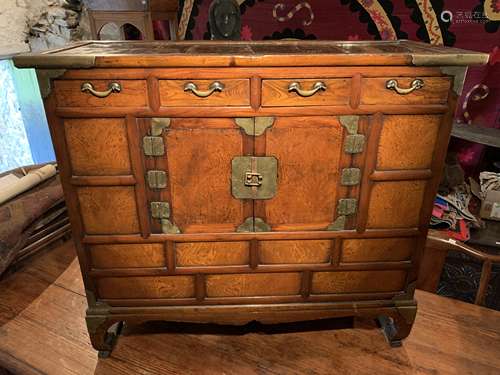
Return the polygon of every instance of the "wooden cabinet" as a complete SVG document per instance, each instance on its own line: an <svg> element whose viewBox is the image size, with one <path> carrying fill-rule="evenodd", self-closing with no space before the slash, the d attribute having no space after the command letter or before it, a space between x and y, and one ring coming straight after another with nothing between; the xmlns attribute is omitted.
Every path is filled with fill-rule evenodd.
<svg viewBox="0 0 500 375"><path fill-rule="evenodd" d="M93 347L108 352L113 346L108 328L115 323L155 320L241 324L254 320L270 323L344 316L379 316L391 343L397 343L409 334L417 308L413 293L434 194L438 185L460 81L467 64L485 64L488 55L403 41L399 42L355 42L155 43L89 42L56 51L14 57L18 67L37 67L59 164L89 303L87 320Z"/></svg>

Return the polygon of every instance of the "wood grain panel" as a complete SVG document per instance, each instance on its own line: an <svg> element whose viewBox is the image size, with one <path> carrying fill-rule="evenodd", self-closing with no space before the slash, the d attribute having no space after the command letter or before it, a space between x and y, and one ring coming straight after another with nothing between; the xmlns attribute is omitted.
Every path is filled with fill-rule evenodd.
<svg viewBox="0 0 500 375"><path fill-rule="evenodd" d="M89 246L89 250L91 258L91 263L94 268L123 268L146 267L164 267L166 263L165 259L164 244L110 244L108 245L95 245Z"/></svg>
<svg viewBox="0 0 500 375"><path fill-rule="evenodd" d="M341 262L366 262L389 261L400 261L409 260L411 255L415 248L416 242L414 238L383 238L381 239L347 239L342 241L341 258Z"/></svg>
<svg viewBox="0 0 500 375"><path fill-rule="evenodd" d="M160 80L159 83L160 98L161 106L167 107L172 106L229 106L250 105L250 84L249 79L217 79L217 80ZM214 81L218 81L225 86L223 91L214 93L207 97L198 97L192 92L188 91L184 91L184 85L189 82L193 83L201 90L205 91Z"/></svg>
<svg viewBox="0 0 500 375"><path fill-rule="evenodd" d="M383 124L377 156L377 169L422 169L431 167L433 153L441 120L441 116L431 115L389 115L384 117Z"/></svg>
<svg viewBox="0 0 500 375"><path fill-rule="evenodd" d="M332 245L332 241L328 240L308 240L290 241L259 241L259 259L261 264L316 264L329 262Z"/></svg>
<svg viewBox="0 0 500 375"><path fill-rule="evenodd" d="M193 276L146 276L142 277L107 277L96 280L99 297L105 299L129 299L152 298L156 299L161 298L185 298L194 297L195 289Z"/></svg>
<svg viewBox="0 0 500 375"><path fill-rule="evenodd" d="M413 78L401 77L388 77L386 78L365 78L362 80L361 93L361 104L375 105L380 104L404 105L421 104L439 104L446 103L450 86L450 79L442 77L417 77ZM412 81L416 78L421 78L424 82L425 86L406 95L399 94L393 90L386 88L386 82L392 79L396 79L400 88L410 88Z"/></svg>
<svg viewBox="0 0 500 375"><path fill-rule="evenodd" d="M134 187L79 187L77 191L81 215L83 221L85 232L89 234L131 234L139 232L139 227L135 197Z"/></svg>
<svg viewBox="0 0 500 375"><path fill-rule="evenodd" d="M242 155L243 147L243 139L242 134L235 124L233 119L175 119L172 123L166 137L166 145L168 152L168 168L171 189L173 220L183 232L222 231L232 231L244 221L243 201L233 198L231 194L231 160L236 156Z"/></svg>
<svg viewBox="0 0 500 375"><path fill-rule="evenodd" d="M262 107L283 106L300 106L323 105L346 105L350 102L351 79L329 79L320 78L316 79L297 79L275 80L262 80ZM303 90L310 90L317 81L325 82L327 90L321 90L309 97L303 97L294 92L288 92L288 86L293 82L299 82Z"/></svg>
<svg viewBox="0 0 500 375"><path fill-rule="evenodd" d="M313 272L312 281L312 294L349 293L365 293L388 292L394 292L403 290L406 278L406 271L398 270L390 271L360 271L338 272Z"/></svg>
<svg viewBox="0 0 500 375"><path fill-rule="evenodd" d="M68 119L64 121L65 133L72 170L72 175L124 175L131 174L131 167L125 123L123 119Z"/></svg>
<svg viewBox="0 0 500 375"><path fill-rule="evenodd" d="M244 265L249 263L249 242L237 241L233 242L206 242L184 243L177 243L175 246L177 266L181 267L186 266L210 266L233 265Z"/></svg>
<svg viewBox="0 0 500 375"><path fill-rule="evenodd" d="M293 117L277 118L273 127L266 131L266 155L276 157L278 161L278 187L276 196L272 199L265 201L266 222L274 227L284 224L293 225L293 230L308 229L318 229L326 227L332 220L337 198L337 186L339 175L339 169L342 135L342 127L336 117L317 117L311 118Z"/></svg>
<svg viewBox="0 0 500 375"><path fill-rule="evenodd" d="M54 87L57 103L59 107L145 107L148 105L147 96L147 84L145 80L90 80L86 81L80 80L55 80ZM104 91L108 90L108 85L112 82L118 82L121 86L121 91L118 93L115 92L104 98L98 98L87 92L81 92L81 85L85 82L89 82L93 85L95 90L100 91Z"/></svg>
<svg viewBox="0 0 500 375"><path fill-rule="evenodd" d="M290 273L270 273L248 274L237 274L209 275L206 279L206 285L207 297L238 297L261 296L269 296L296 295L300 293L301 279L301 274L297 272Z"/></svg>
<svg viewBox="0 0 500 375"><path fill-rule="evenodd" d="M424 196L426 181L397 181L395 182L378 182L373 184L368 211L367 228L406 228L418 226L420 214Z"/></svg>

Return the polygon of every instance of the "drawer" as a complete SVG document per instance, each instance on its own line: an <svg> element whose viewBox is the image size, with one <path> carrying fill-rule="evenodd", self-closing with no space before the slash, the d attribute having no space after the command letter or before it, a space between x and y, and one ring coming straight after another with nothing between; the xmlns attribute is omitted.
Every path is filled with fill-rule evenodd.
<svg viewBox="0 0 500 375"><path fill-rule="evenodd" d="M147 86L146 81L142 80L55 80L54 86L57 104L60 107L145 107L148 105L147 94ZM82 87L87 88L82 92Z"/></svg>
<svg viewBox="0 0 500 375"><path fill-rule="evenodd" d="M166 262L164 244L151 243L153 244L109 244L89 245L89 251L91 259L91 264L93 268L107 269L112 268L140 268L165 267Z"/></svg>
<svg viewBox="0 0 500 375"><path fill-rule="evenodd" d="M346 239L342 241L341 254L341 263L397 261L405 261L409 260L416 247L416 238L381 238L379 239Z"/></svg>
<svg viewBox="0 0 500 375"><path fill-rule="evenodd" d="M277 80L271 79L262 81L262 107L288 106L307 106L346 105L349 103L351 91L351 79L327 79L319 78L317 79L297 79Z"/></svg>
<svg viewBox="0 0 500 375"><path fill-rule="evenodd" d="M362 80L361 93L361 104L370 105L382 104L389 105L429 104L446 104L448 97L448 92L450 88L450 78L440 77L388 77L386 78L366 78Z"/></svg>
<svg viewBox="0 0 500 375"><path fill-rule="evenodd" d="M248 106L250 103L250 85L248 79L223 79L219 80L159 80L160 103L162 107L179 106Z"/></svg>
<svg viewBox="0 0 500 375"><path fill-rule="evenodd" d="M108 299L133 299L186 298L193 298L195 295L195 287L194 276L144 276L140 277L106 277L98 279L96 281L99 298Z"/></svg>
<svg viewBox="0 0 500 375"><path fill-rule="evenodd" d="M176 265L179 267L192 267L215 266L242 265L249 265L249 242L239 241L233 242L210 242L176 243L175 250Z"/></svg>
<svg viewBox="0 0 500 375"><path fill-rule="evenodd" d="M395 292L402 291L405 285L407 272L402 270L387 270L382 271L358 271L318 272L313 272L312 279L311 294L317 294L359 293L372 293Z"/></svg>
<svg viewBox="0 0 500 375"><path fill-rule="evenodd" d="M261 264L324 264L330 262L330 257L332 246L332 240L282 240L278 241L259 241L259 260Z"/></svg>
<svg viewBox="0 0 500 375"><path fill-rule="evenodd" d="M269 296L277 296L296 295L300 294L301 282L301 273L297 272L290 272L286 273L267 273L210 275L206 276L206 289L207 297L246 297Z"/></svg>

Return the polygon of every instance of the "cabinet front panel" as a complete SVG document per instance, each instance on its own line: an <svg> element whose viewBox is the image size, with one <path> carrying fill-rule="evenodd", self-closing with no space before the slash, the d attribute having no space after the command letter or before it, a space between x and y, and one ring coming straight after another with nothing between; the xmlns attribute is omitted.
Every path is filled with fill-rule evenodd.
<svg viewBox="0 0 500 375"><path fill-rule="evenodd" d="M366 78L362 80L361 91L361 104L376 105L407 105L430 104L443 104L447 102L448 94L450 87L450 79L442 77L417 77L413 78L401 77L388 77L386 78ZM416 79L420 79L423 83L422 87L408 93L399 93L392 89L387 88L387 82L391 80L397 81L397 86L402 90L410 89Z"/></svg>
<svg viewBox="0 0 500 375"><path fill-rule="evenodd" d="M266 222L275 230L282 229L304 230L325 228L332 220L337 199L340 155L343 150L342 145L342 127L336 117L315 117L311 118L283 117L276 119L275 124L265 132L266 150L266 156L275 156L278 161L278 182L277 192L274 198L264 201Z"/></svg>
<svg viewBox="0 0 500 375"><path fill-rule="evenodd" d="M122 119L70 119L64 120L65 136L72 168L72 175L124 175L131 174L131 169L125 121Z"/></svg>
<svg viewBox="0 0 500 375"><path fill-rule="evenodd" d="M262 80L262 107L291 106L333 105L348 105L351 93L351 79L331 79L319 78L317 79L300 79L278 80ZM316 91L314 89L317 84L323 82L324 86ZM308 96L300 95L298 91L303 90ZM290 90L294 84L299 85L294 89Z"/></svg>
<svg viewBox="0 0 500 375"><path fill-rule="evenodd" d="M248 79L218 79L214 80L160 80L159 85L161 106L169 107L172 106L244 106L250 104L250 85ZM203 95L209 96L199 96L192 90L185 90L187 84L193 83L198 91ZM220 91L216 90L210 93L212 85L217 82L224 86Z"/></svg>
<svg viewBox="0 0 500 375"><path fill-rule="evenodd" d="M99 295L100 298L107 299L131 299L162 298L190 298L195 296L195 289L194 276L143 276L141 277L109 277L101 278L96 281Z"/></svg>
<svg viewBox="0 0 500 375"><path fill-rule="evenodd" d="M165 141L168 160L168 177L170 182L172 215L173 220L183 233L194 232L219 232L224 231L233 232L245 219L243 206L244 202L233 197L231 193L231 159L244 154L244 142L241 130L235 125L234 119L205 119L174 119L166 135Z"/></svg>
<svg viewBox="0 0 500 375"><path fill-rule="evenodd" d="M377 169L421 169L430 168L431 166L436 141L441 121L441 116L437 115L386 115L384 117L377 155Z"/></svg>
<svg viewBox="0 0 500 375"><path fill-rule="evenodd" d="M416 246L416 242L415 238L383 238L379 239L346 239L342 241L341 254L341 262L347 263L354 262L371 262L394 261L404 261L409 259Z"/></svg>
<svg viewBox="0 0 500 375"><path fill-rule="evenodd" d="M407 272L400 270L393 270L389 271L360 271L338 272L313 272L311 294L353 293L365 293L388 292L395 292L403 290L405 283Z"/></svg>
<svg viewBox="0 0 500 375"><path fill-rule="evenodd" d="M261 264L316 264L327 263L330 261L333 241L329 240L299 240L295 241L289 240L283 241L259 241L259 260Z"/></svg>
<svg viewBox="0 0 500 375"><path fill-rule="evenodd" d="M104 244L102 245L93 245L89 246L89 250L91 258L91 264L93 268L133 268L138 267L142 268L153 267L165 267L166 262L164 244Z"/></svg>
<svg viewBox="0 0 500 375"><path fill-rule="evenodd" d="M59 107L146 107L148 104L147 85L145 80L55 80L54 84L56 99ZM102 98L91 94L90 92L82 92L81 88L83 84L89 82L97 92L105 92L109 89L109 85L115 82L120 84L121 88L120 92L112 92L107 96Z"/></svg>
<svg viewBox="0 0 500 375"><path fill-rule="evenodd" d="M87 234L134 234L139 233L139 225L137 215L137 211L134 188L132 187L79 187L77 192L84 229Z"/></svg>
<svg viewBox="0 0 500 375"><path fill-rule="evenodd" d="M296 295L300 294L301 278L301 274L297 272L290 273L272 273L240 274L208 275L206 278L206 289L207 297L236 297L267 296Z"/></svg>
<svg viewBox="0 0 500 375"><path fill-rule="evenodd" d="M367 228L413 228L418 226L425 191L426 181L392 181L388 182L378 182L373 185L369 204Z"/></svg>
<svg viewBox="0 0 500 375"><path fill-rule="evenodd" d="M176 257L176 263L178 267L209 266L242 265L249 265L249 243L240 241L236 242L205 242L183 243L178 243L175 245Z"/></svg>

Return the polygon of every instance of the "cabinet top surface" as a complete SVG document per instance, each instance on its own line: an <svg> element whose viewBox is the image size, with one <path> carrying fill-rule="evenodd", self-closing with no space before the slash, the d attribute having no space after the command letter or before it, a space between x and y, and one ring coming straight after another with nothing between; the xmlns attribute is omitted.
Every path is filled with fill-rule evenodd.
<svg viewBox="0 0 500 375"><path fill-rule="evenodd" d="M359 66L382 65L445 66L475 65L488 63L488 54L404 40L398 41L366 41L358 42L336 41L265 41L253 42L199 41L169 42L162 41L152 42L122 41L88 41L76 43L62 48L36 53L18 55L13 58L16 67L56 68L159 67L179 67L188 66L192 67L277 66Z"/></svg>

